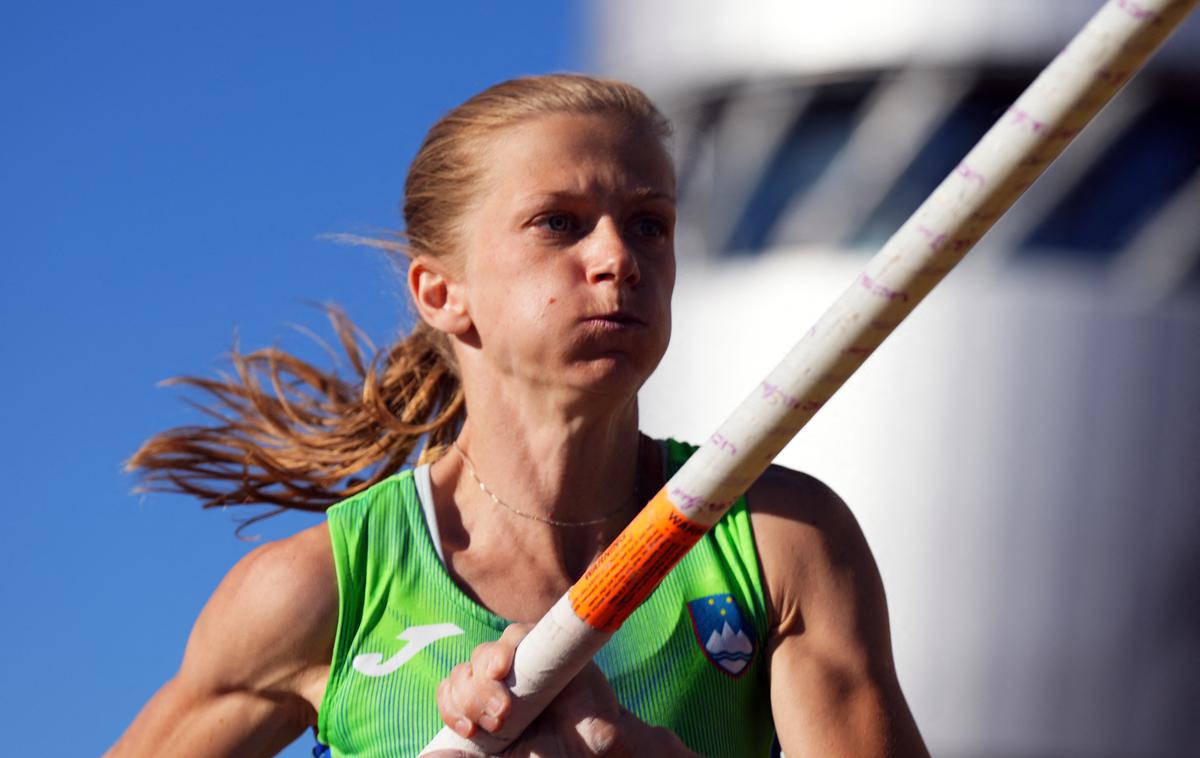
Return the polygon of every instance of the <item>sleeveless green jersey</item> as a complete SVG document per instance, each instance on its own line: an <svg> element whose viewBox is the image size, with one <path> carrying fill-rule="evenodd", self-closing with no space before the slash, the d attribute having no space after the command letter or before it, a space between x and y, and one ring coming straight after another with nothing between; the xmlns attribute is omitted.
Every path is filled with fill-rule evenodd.
<svg viewBox="0 0 1200 758"><path fill-rule="evenodd" d="M318 718L318 737L335 756L416 756L441 728L434 696L436 685L480 643L497 639L509 622L470 600L447 574L433 546L410 471L404 471L329 509L328 521L340 595L338 625L330 675ZM767 622L762 583L745 501L739 501L679 564L595 657L622 704L645 722L670 728L692 749L707 756L768 756L774 735L763 654ZM695 449L667 440L669 477Z"/></svg>

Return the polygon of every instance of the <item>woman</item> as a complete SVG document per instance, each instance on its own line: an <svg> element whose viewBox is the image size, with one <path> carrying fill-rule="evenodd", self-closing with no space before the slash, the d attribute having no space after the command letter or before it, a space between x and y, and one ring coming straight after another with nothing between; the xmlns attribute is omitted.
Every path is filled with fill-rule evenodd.
<svg viewBox="0 0 1200 758"><path fill-rule="evenodd" d="M434 125L409 171L405 196L407 283L420 319L416 331L383 356L379 370L365 368L344 322L339 330L364 383L354 391L297 360L271 352L239 359L239 382L192 381L215 394L225 418L219 427L175 429L148 442L131 462L155 482L204 496L209 503L252 502L322 509L339 498L326 523L253 552L230 571L198 619L179 673L156 694L112 751L112 755L268 755L311 726L336 755L413 755L444 721L464 735L499 728L510 706L502 681L524 627L507 623L536 621L573 582L688 455L687 447L639 435L637 392L667 349L674 273L674 175L663 144L670 127L640 91L623 83L562 75L507 81L473 97ZM833 493L811 477L775 467L728 514L511 750L512 755L750 755L768 752L773 728L788 755L921 755L925 751L894 674L882 586L854 517ZM399 472L420 438L426 443L417 470ZM255 368L273 380L273 394L262 391Z"/></svg>

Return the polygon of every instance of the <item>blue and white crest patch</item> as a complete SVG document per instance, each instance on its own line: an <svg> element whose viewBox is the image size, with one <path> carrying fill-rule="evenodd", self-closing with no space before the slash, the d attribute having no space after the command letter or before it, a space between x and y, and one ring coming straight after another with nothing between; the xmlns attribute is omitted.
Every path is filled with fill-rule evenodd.
<svg viewBox="0 0 1200 758"><path fill-rule="evenodd" d="M699 645L709 660L726 674L737 677L744 673L753 657L756 644L753 631L746 626L739 606L730 594L718 594L691 600L687 605Z"/></svg>

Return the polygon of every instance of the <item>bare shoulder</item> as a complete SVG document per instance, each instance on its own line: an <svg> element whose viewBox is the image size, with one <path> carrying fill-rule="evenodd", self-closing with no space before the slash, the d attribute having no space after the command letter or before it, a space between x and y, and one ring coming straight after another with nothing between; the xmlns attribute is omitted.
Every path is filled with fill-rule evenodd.
<svg viewBox="0 0 1200 758"><path fill-rule="evenodd" d="M189 640L180 674L205 688L301 692L313 667L328 666L336 627L338 591L327 526L321 523L286 539L266 544L249 553L228 572L201 614Z"/></svg>
<svg viewBox="0 0 1200 758"><path fill-rule="evenodd" d="M761 516L805 524L819 532L846 526L846 519L854 519L847 506L835 492L816 477L778 465L772 465L755 483L747 493L747 501L752 514L756 519Z"/></svg>
<svg viewBox="0 0 1200 758"><path fill-rule="evenodd" d="M784 634L800 633L813 621L839 610L848 603L869 615L885 611L877 569L865 538L850 508L832 489L815 477L780 466L771 466L746 494L771 610L773 628Z"/></svg>

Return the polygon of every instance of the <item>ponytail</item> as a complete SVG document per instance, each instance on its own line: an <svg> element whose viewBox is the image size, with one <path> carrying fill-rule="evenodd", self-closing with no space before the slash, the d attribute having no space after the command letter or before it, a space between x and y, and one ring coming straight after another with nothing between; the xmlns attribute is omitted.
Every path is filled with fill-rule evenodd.
<svg viewBox="0 0 1200 758"><path fill-rule="evenodd" d="M418 463L436 460L453 440L466 417L464 399L454 360L444 337L420 320L411 334L367 361L369 343L343 312L332 307L327 311L342 349L356 376L352 382L275 348L232 354L234 374L217 379L181 376L167 383L198 390L207 402L194 402L216 422L208 425L176 427L150 437L130 459L126 468L140 474L140 491L184 493L198 497L206 508L233 505L273 505L273 509L248 519L244 525L289 509L317 512L392 475L409 462L415 448L423 441Z"/></svg>

